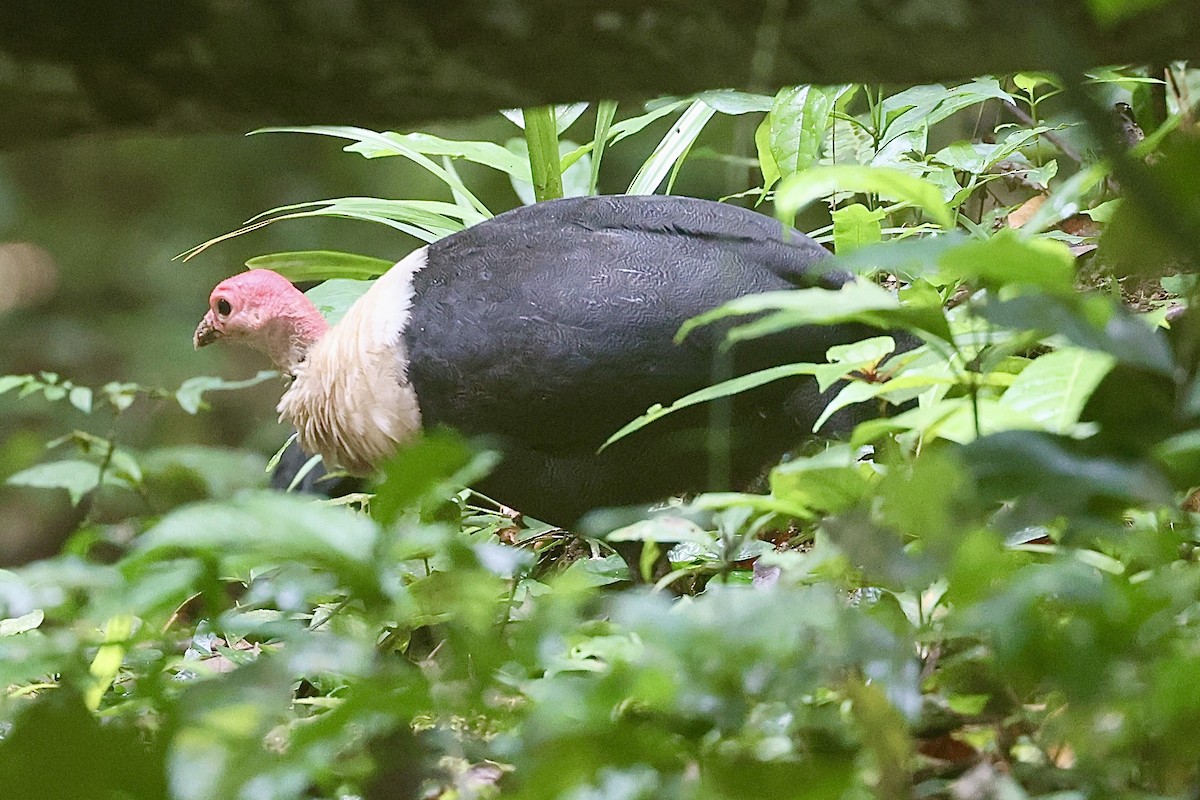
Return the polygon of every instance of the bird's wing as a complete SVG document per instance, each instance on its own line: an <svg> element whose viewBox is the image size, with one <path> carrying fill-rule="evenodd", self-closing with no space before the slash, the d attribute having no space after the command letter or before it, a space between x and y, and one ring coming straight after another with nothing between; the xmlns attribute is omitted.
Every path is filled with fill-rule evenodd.
<svg viewBox="0 0 1200 800"><path fill-rule="evenodd" d="M739 295L794 287L825 251L804 237L787 243L774 221L745 210L668 198L671 208L644 198L613 198L600 202L558 201L508 213L430 246L427 264L415 277L415 301L404 337L408 353L408 376L416 390L425 424L447 424L468 432L504 435L552 452L593 448L653 403L667 403L713 382L718 329L703 329L678 345L672 339L685 321ZM747 362L749 368L821 357L832 341L822 332L791 336Z"/></svg>

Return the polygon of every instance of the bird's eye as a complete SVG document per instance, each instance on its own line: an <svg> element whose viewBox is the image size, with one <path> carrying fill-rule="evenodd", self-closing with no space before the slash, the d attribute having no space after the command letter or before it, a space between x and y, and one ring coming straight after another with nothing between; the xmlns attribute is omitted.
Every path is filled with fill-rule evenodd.
<svg viewBox="0 0 1200 800"><path fill-rule="evenodd" d="M228 316L231 312L231 306L228 300L221 298L216 302L216 309L219 316L223 317Z"/></svg>

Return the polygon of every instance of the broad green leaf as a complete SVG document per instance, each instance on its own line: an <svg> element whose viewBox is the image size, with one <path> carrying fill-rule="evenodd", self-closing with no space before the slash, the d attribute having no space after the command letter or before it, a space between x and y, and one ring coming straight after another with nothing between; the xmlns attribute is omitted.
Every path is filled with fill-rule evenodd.
<svg viewBox="0 0 1200 800"><path fill-rule="evenodd" d="M133 553L141 559L167 558L178 552L192 553L196 552L219 556L254 553L275 561L293 559L303 562L325 564L345 578L363 579L371 573L377 530L376 525L364 515L339 508L317 504L306 498L277 492L248 492L227 500L202 502L182 507L169 513L137 540Z"/></svg>
<svg viewBox="0 0 1200 800"><path fill-rule="evenodd" d="M384 480L378 488L371 504L372 515L384 526L389 526L399 518L402 512L418 507L421 503L452 487L456 490L486 476L497 462L496 456L489 451L478 452L458 434L448 430L435 430L405 445L383 465Z"/></svg>
<svg viewBox="0 0 1200 800"><path fill-rule="evenodd" d="M884 136L885 147L887 141L917 130L926 130L931 126L968 107L990 100L1014 102L1012 96L1003 90L994 78L979 78L969 83L949 88L939 85L925 85L912 87L885 99L882 104L886 122Z"/></svg>
<svg viewBox="0 0 1200 800"><path fill-rule="evenodd" d="M831 363L818 365L813 372L818 384L818 388L822 393L834 383L851 373L871 369L895 350L895 340L889 336L878 336L848 344L831 347L826 354L826 358Z"/></svg>
<svg viewBox="0 0 1200 800"><path fill-rule="evenodd" d="M1108 298L1093 295L1079 296L1030 293L997 302L990 302L981 309L981 314L992 323L1014 330L1027 330L1062 336L1072 343L1088 349L1108 353L1123 363L1145 368L1163 375L1173 375L1176 368L1174 356L1162 332L1155 330Z"/></svg>
<svg viewBox="0 0 1200 800"><path fill-rule="evenodd" d="M848 85L828 87L806 86L782 88L772 102L767 120L769 149L782 177L786 178L816 165L821 156L831 116L839 97L849 89Z"/></svg>
<svg viewBox="0 0 1200 800"><path fill-rule="evenodd" d="M954 217L942 198L942 192L936 185L895 169L839 164L813 167L783 180L776 191L775 202L778 214L783 220L790 220L800 211L813 202L840 192L874 194L884 199L908 203L925 211L933 220L946 229L954 228Z"/></svg>
<svg viewBox="0 0 1200 800"><path fill-rule="evenodd" d="M686 322L675 337L680 342L695 328L732 316L761 315L753 321L733 328L726 337L729 343L750 340L803 325L850 321L857 321L891 330L902 328L926 331L949 342L951 335L945 315L940 305L932 306L912 304L903 306L896 297L872 282L859 279L834 290L819 288L772 292L742 297Z"/></svg>
<svg viewBox="0 0 1200 800"><path fill-rule="evenodd" d="M802 363L774 367L731 379L686 395L665 407L660 404L653 406L644 414L627 424L607 439L600 449L601 452L610 445L661 418L685 408L740 393L777 380L800 375L811 375L818 365Z"/></svg>
<svg viewBox="0 0 1200 800"><path fill-rule="evenodd" d="M160 482L183 479L199 483L210 498L229 497L239 490L262 485L266 471L266 460L256 452L238 449L196 445L185 445L172 447L156 448L140 454L141 466L147 476L146 480L153 486Z"/></svg>
<svg viewBox="0 0 1200 800"><path fill-rule="evenodd" d="M1023 72L1015 74L1012 79L1015 86L1025 92L1029 93L1039 87L1048 85L1056 89L1061 88L1061 83L1057 77L1048 73L1028 72Z"/></svg>
<svg viewBox="0 0 1200 800"><path fill-rule="evenodd" d="M5 375L0 377L0 394L3 394L16 388L23 387L35 378L30 375Z"/></svg>
<svg viewBox="0 0 1200 800"><path fill-rule="evenodd" d="M880 209L872 210L861 204L855 203L832 212L833 230L835 253L842 256L871 245L880 243L882 239L882 221L886 216L886 212Z"/></svg>
<svg viewBox="0 0 1200 800"><path fill-rule="evenodd" d="M72 504L76 505L90 492L98 486L100 479L100 466L96 463L75 459L67 459L59 461L43 463L21 471L9 477L6 482L11 485L39 488L63 489L67 491ZM105 485L132 488L128 482L117 475L111 469L104 473Z"/></svg>
<svg viewBox="0 0 1200 800"><path fill-rule="evenodd" d="M781 176L781 170L771 149L770 134L771 136L770 121L769 117L762 120L756 129L755 136L755 142L759 165L763 178L763 191L765 196L766 190L774 186Z"/></svg>
<svg viewBox="0 0 1200 800"><path fill-rule="evenodd" d="M948 285L963 281L976 281L987 287L995 289L1010 285L1032 286L1053 293L1071 295L1075 294L1074 275L1074 258L1065 243L1047 239L1023 239L1015 232L1005 230L987 240L973 240L943 253L940 259L943 281Z"/></svg>
<svg viewBox="0 0 1200 800"><path fill-rule="evenodd" d="M250 269L268 269L276 272L294 282L316 281L336 278L364 280L377 277L387 271L394 262L383 259L336 251L294 251L259 256L249 259L245 265Z"/></svg>
<svg viewBox="0 0 1200 800"><path fill-rule="evenodd" d="M229 381L219 377L211 376L198 376L186 380L175 393L176 400L182 409L189 414L196 414L200 409L203 397L206 392L236 390L251 387L278 376L278 372L271 370L261 370L252 378L240 381Z"/></svg>
<svg viewBox="0 0 1200 800"><path fill-rule="evenodd" d="M857 504L869 488L870 483L856 463L853 452L845 445L831 448L815 456L792 459L774 468L770 474L771 493L782 500L815 511L835 513Z"/></svg>
<svg viewBox="0 0 1200 800"><path fill-rule="evenodd" d="M330 326L336 325L354 303L374 285L374 281L343 279L333 279L325 281L304 293L323 315Z"/></svg>
<svg viewBox="0 0 1200 800"><path fill-rule="evenodd" d="M605 540L611 542L621 542L632 541L670 543L690 542L709 549L717 547L717 539L715 535L683 517L666 514L656 516L616 530L605 536Z"/></svg>
<svg viewBox="0 0 1200 800"><path fill-rule="evenodd" d="M653 194L679 161L685 157L693 142L716 111L701 100L695 100L675 123L641 167L627 190L628 194Z"/></svg>
<svg viewBox="0 0 1200 800"><path fill-rule="evenodd" d="M1019 374L1012 385L1001 398L1001 404L1028 415L1052 433L1068 433L1078 420L1085 404L1098 384L1117 362L1108 354L1076 348L1064 348L1037 358Z"/></svg>
<svg viewBox="0 0 1200 800"><path fill-rule="evenodd" d="M1097 501L1111 500L1113 513L1119 517L1127 504L1152 503L1170 503L1171 491L1161 476L1148 464L1077 452L1078 446L1071 440L1036 431L1012 431L978 439L963 451L964 459L974 473L977 484L989 499L1008 500L1015 498L1052 518L1062 514L1079 514L1096 507Z"/></svg>

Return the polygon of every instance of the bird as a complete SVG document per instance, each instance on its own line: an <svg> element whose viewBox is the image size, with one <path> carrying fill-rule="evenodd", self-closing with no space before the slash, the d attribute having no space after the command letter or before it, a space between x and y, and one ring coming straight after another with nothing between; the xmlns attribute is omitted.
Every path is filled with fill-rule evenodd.
<svg viewBox="0 0 1200 800"><path fill-rule="evenodd" d="M671 414L602 449L610 435L657 403L666 404L722 379L790 362L824 362L827 349L871 335L861 325L805 326L723 348L730 322L703 326L676 342L683 323L732 299L763 292L809 287L839 288L850 276L828 268L828 252L811 238L759 212L713 201L677 196L604 195L551 200L507 211L413 251L388 269L331 328L310 300L286 278L263 268L241 272L217 284L193 339L196 349L217 341L249 345L266 353L288 382L278 406L280 419L296 428L299 448L355 475L370 475L400 447L426 429L448 427L470 437L485 437L502 456L498 466L472 488L510 508L551 524L570 528L590 509L641 504L709 490L745 488L794 448L813 437L813 425L834 389L821 393L810 376L777 381L735 396L715 429L711 409L702 405ZM294 451L286 461L293 475L305 459Z"/></svg>

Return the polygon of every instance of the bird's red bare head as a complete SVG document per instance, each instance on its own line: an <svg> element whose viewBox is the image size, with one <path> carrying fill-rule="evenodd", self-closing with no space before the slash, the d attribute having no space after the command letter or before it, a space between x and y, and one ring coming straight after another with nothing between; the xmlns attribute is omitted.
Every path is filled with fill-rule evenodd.
<svg viewBox="0 0 1200 800"><path fill-rule="evenodd" d="M209 299L209 309L194 333L194 344L197 349L220 339L243 344L265 351L280 368L289 369L312 343L327 331L328 326L313 304L285 278L270 270L256 269L227 278L214 288Z"/></svg>

